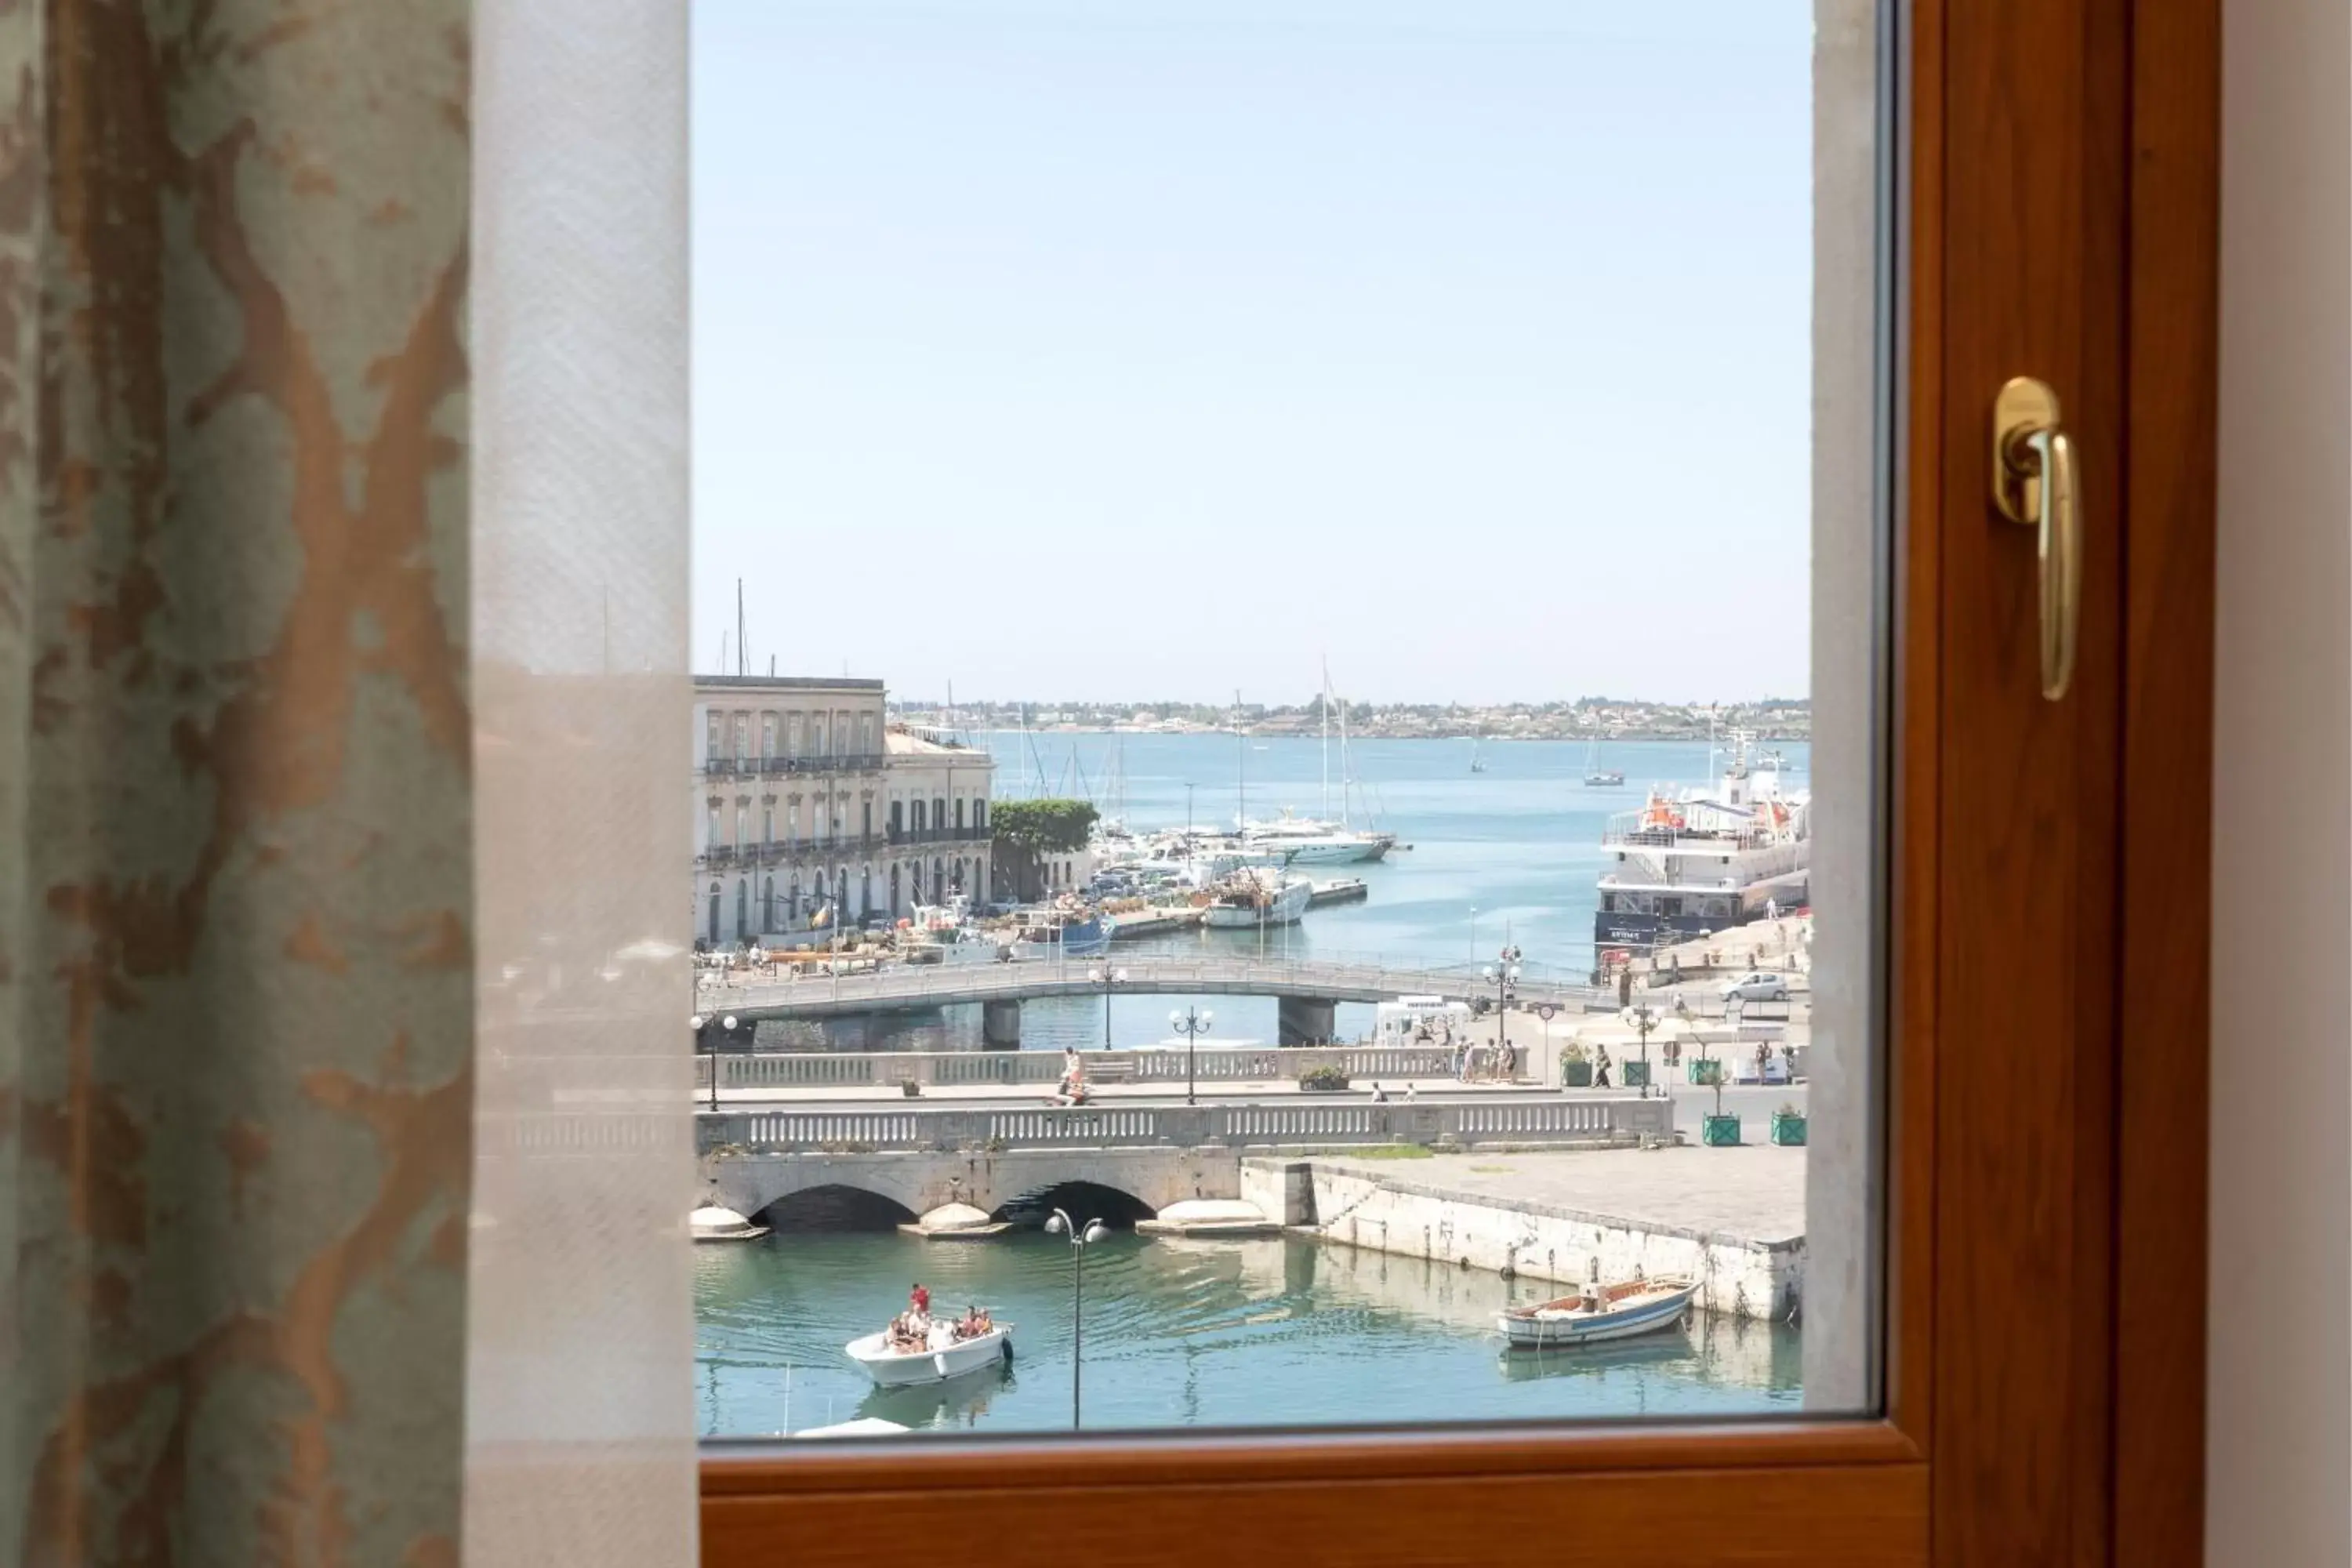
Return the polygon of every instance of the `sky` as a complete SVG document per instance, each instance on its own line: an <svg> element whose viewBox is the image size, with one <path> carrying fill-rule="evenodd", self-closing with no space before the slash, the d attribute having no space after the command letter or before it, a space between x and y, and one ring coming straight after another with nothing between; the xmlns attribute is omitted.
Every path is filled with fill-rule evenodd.
<svg viewBox="0 0 2352 1568"><path fill-rule="evenodd" d="M752 670L878 676L909 697L1064 700L1307 700L1328 658L1335 689L1359 701L1489 702L1607 694L1682 702L1808 691L1811 23L1810 0L693 0L694 657L697 668L733 668L736 580L741 579Z"/></svg>

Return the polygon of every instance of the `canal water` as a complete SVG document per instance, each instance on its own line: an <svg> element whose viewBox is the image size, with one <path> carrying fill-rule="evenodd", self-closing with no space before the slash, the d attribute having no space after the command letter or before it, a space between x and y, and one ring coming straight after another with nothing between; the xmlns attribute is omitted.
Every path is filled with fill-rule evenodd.
<svg viewBox="0 0 2352 1568"><path fill-rule="evenodd" d="M1373 740L1351 742L1353 820L1398 833L1401 846L1379 864L1305 868L1317 880L1360 876L1369 885L1366 901L1311 910L1298 925L1263 933L1267 955L1368 957L1402 967L1473 969L1492 960L1507 938L1521 948L1529 975L1584 976L1594 965L1592 930L1607 818L1639 806L1652 785L1674 790L1709 784L1729 752L1702 742L1603 742L1590 758L1582 742L1486 742L1478 748L1486 771L1472 774L1468 741ZM1236 815L1236 761L1242 765L1249 816L1324 815L1323 750L1316 738L1245 739L1225 734L992 733L984 737L998 763L993 793L1002 800L1038 792L1093 798L1105 814L1140 830L1182 826L1190 818L1204 827L1228 827ZM1213 1041L1269 1043L1277 1036L1273 998L1116 996L1025 1004L1023 1044L1031 1048L1144 1045L1167 1039L1169 1009L1192 1004L1214 1010ZM926 1051L979 1047L979 1009L973 1007L777 1032L775 1044ZM1129 952L1257 953L1259 932L1201 931L1114 948L1109 965ZM1782 742L1784 788L1810 787L1808 745ZM1354 1004L1340 1008L1336 1026L1343 1037L1370 1030L1372 1008ZM1342 794L1337 741L1330 749L1329 816L1339 816ZM1622 772L1623 786L1587 787L1582 781L1594 769Z"/></svg>
<svg viewBox="0 0 2352 1568"><path fill-rule="evenodd" d="M1559 1288L1292 1237L1226 1241L1143 1237L1122 1230L1086 1251L1083 1305L1082 1415L1087 1430L1790 1414L1800 1406L1799 1334L1789 1327L1709 1314L1652 1338L1571 1352L1506 1352L1493 1325L1497 1310ZM705 1436L762 1436L876 1415L923 1432L1067 1432L1072 1423L1072 1249L1064 1239L1028 1230L982 1243L929 1243L892 1233L801 1234L698 1248L698 1421ZM1012 1365L927 1388L876 1392L843 1354L848 1340L883 1326L918 1279L931 1289L936 1311L982 1304L1015 1327Z"/></svg>

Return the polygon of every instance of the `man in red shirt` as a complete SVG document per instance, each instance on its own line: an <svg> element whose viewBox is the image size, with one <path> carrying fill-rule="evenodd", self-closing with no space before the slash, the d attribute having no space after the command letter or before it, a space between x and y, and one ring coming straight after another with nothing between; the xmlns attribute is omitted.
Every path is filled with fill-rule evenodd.
<svg viewBox="0 0 2352 1568"><path fill-rule="evenodd" d="M919 1282L915 1282L910 1291L910 1307L913 1311L920 1313L928 1317L930 1302L929 1291Z"/></svg>

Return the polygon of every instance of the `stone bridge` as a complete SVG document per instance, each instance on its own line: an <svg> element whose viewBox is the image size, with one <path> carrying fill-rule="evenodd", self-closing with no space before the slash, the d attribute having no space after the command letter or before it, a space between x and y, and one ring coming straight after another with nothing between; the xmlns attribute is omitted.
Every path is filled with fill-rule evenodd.
<svg viewBox="0 0 2352 1568"><path fill-rule="evenodd" d="M785 1200L829 1191L885 1199L910 1219L950 1202L966 1203L994 1215L1023 1199L1035 1200L1055 1189L1081 1184L1124 1195L1147 1215L1190 1197L1238 1198L1240 1153L1228 1148L1167 1148L977 1151L950 1152L786 1153L703 1160L709 1186L726 1206L753 1216Z"/></svg>
<svg viewBox="0 0 2352 1568"><path fill-rule="evenodd" d="M819 1019L966 1005L984 1006L984 1037L993 1046L1018 1044L1020 1003L1032 998L1103 995L1105 970L1122 976L1113 984L1118 993L1276 996L1281 1044L1297 1045L1332 1037L1335 1006L1341 1002L1375 1003L1412 994L1457 1000L1492 999L1495 988L1474 970L1392 967L1378 958L1271 958L1119 955L1096 960L1053 959L950 964L879 964L857 959L836 960L830 973L803 973L781 983L711 988L697 998L704 1016L734 1017L744 1026L764 1019ZM1521 1008L1577 1010L1613 1005L1582 978L1533 974L1523 969L1514 994Z"/></svg>

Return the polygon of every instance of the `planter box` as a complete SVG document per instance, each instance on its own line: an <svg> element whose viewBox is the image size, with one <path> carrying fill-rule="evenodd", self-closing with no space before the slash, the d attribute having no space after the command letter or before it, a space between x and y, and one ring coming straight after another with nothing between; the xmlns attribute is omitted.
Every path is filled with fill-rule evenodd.
<svg viewBox="0 0 2352 1568"><path fill-rule="evenodd" d="M1807 1142L1807 1117L1802 1114L1776 1111L1770 1119L1769 1140L1771 1143L1783 1146L1804 1147Z"/></svg>
<svg viewBox="0 0 2352 1568"><path fill-rule="evenodd" d="M1702 1142L1706 1146L1735 1146L1740 1143L1740 1118L1736 1114L1707 1114L1703 1117Z"/></svg>
<svg viewBox="0 0 2352 1568"><path fill-rule="evenodd" d="M1622 1063L1622 1082L1623 1087L1647 1087L1650 1083L1649 1064L1637 1060L1629 1060Z"/></svg>
<svg viewBox="0 0 2352 1568"><path fill-rule="evenodd" d="M1695 1058L1689 1062L1688 1081L1691 1085L1706 1087L1724 1082L1724 1064L1721 1058Z"/></svg>
<svg viewBox="0 0 2352 1568"><path fill-rule="evenodd" d="M1568 1061L1562 1064L1562 1082L1564 1087L1591 1087L1593 1080L1593 1067L1591 1061Z"/></svg>
<svg viewBox="0 0 2352 1568"><path fill-rule="evenodd" d="M1301 1081L1298 1086L1300 1093L1335 1093L1347 1091L1351 1086L1349 1080L1341 1079L1330 1082L1318 1082Z"/></svg>

